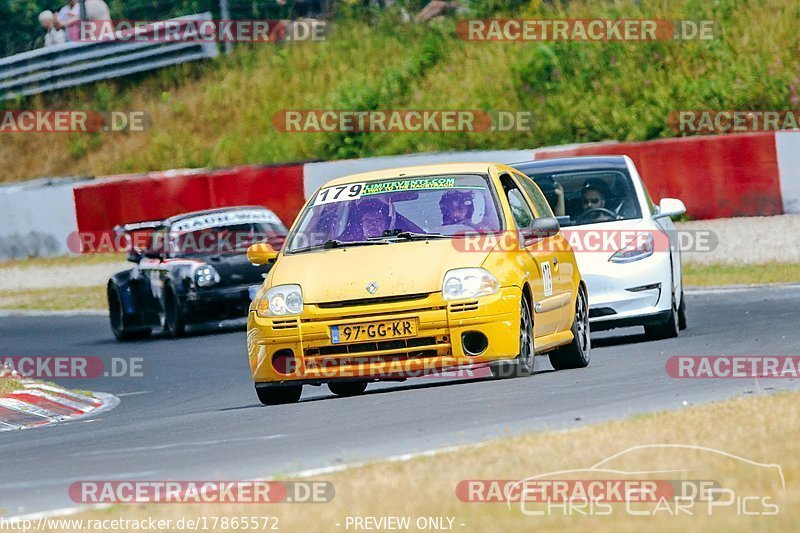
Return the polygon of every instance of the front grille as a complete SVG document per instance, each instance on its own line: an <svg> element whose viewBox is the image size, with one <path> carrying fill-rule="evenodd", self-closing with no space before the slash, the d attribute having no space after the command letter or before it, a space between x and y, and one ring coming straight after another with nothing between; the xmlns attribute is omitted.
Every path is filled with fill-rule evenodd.
<svg viewBox="0 0 800 533"><path fill-rule="evenodd" d="M396 339L384 341L359 343L344 345L338 345L324 346L317 348L309 348L305 350L305 356L310 357L333 355L354 354L366 352L373 352L397 350L406 350L418 347L437 345L437 340L435 337L420 337L408 339ZM407 355L413 356L413 351Z"/></svg>
<svg viewBox="0 0 800 533"><path fill-rule="evenodd" d="M369 298L349 300L335 302L317 303L318 307L325 309L330 309L355 306L372 305L419 300L429 297L427 293L422 294L400 295L396 296Z"/></svg>
<svg viewBox="0 0 800 533"><path fill-rule="evenodd" d="M478 301L471 301L467 302L457 303L450 304L450 311L454 313L461 312L469 311L473 311L478 309Z"/></svg>

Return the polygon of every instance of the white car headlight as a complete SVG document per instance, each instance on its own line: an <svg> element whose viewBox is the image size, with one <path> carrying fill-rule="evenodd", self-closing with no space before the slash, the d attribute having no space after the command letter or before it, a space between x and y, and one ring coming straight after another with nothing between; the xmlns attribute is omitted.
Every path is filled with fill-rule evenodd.
<svg viewBox="0 0 800 533"><path fill-rule="evenodd" d="M279 316L298 315L302 312L303 306L303 301L302 292L300 286L295 284L289 285L281 285L273 287L267 290L258 302L256 309L258 315L264 317Z"/></svg>
<svg viewBox="0 0 800 533"><path fill-rule="evenodd" d="M494 294L499 291L499 283L493 275L483 268L461 268L448 271L444 277L443 284L442 295L445 300L450 300L472 298Z"/></svg>
<svg viewBox="0 0 800 533"><path fill-rule="evenodd" d="M194 274L194 279L197 286L202 287L207 287L219 283L220 279L220 275L212 265L204 265L197 269Z"/></svg>
<svg viewBox="0 0 800 533"><path fill-rule="evenodd" d="M654 251L654 240L652 234L649 233L645 234L640 234L626 246L613 254L609 259L610 262L625 263L637 261L653 255Z"/></svg>

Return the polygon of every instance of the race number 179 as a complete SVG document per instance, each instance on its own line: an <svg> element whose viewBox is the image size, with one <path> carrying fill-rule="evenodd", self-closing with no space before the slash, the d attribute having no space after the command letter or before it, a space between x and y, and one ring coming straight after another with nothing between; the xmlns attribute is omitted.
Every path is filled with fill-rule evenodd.
<svg viewBox="0 0 800 533"><path fill-rule="evenodd" d="M356 183L354 184L335 186L330 187L320 190L315 199L314 206L338 202L360 198L364 188L364 183Z"/></svg>

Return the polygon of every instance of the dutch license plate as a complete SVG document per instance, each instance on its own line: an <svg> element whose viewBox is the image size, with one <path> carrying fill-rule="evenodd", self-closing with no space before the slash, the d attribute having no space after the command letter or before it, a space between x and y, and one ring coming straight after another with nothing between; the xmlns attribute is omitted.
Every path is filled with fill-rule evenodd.
<svg viewBox="0 0 800 533"><path fill-rule="evenodd" d="M417 335L417 323L416 319L403 319L357 324L339 325L331 327L331 338L333 344L358 342L363 341L391 339L413 337Z"/></svg>

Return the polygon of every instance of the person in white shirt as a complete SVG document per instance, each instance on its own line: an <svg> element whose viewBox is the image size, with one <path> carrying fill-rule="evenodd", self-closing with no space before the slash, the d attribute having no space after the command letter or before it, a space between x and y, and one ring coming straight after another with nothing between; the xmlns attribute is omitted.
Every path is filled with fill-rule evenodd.
<svg viewBox="0 0 800 533"><path fill-rule="evenodd" d="M66 42L66 35L65 31L56 29L55 24L55 19L56 15L50 10L45 10L39 14L38 20L46 32L44 40L44 46L49 47Z"/></svg>

